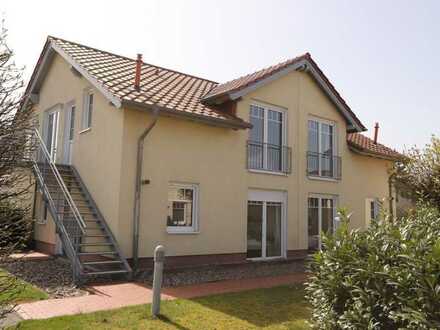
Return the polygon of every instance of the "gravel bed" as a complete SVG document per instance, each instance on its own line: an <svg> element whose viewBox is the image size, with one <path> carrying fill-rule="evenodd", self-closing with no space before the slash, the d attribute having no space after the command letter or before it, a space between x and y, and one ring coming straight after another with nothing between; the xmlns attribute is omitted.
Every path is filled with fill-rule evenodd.
<svg viewBox="0 0 440 330"><path fill-rule="evenodd" d="M233 279L253 278L260 277L284 275L301 272L305 272L304 261L277 261L275 262L253 262L236 265L217 265L201 266L182 269L164 270L163 286L167 287L187 285ZM151 285L153 280L153 269L147 269L139 275L139 280Z"/></svg>
<svg viewBox="0 0 440 330"><path fill-rule="evenodd" d="M70 264L68 260L60 257L52 257L47 260L11 260L0 264L0 267L6 270L20 279L32 284L46 292L50 298L61 298L79 296L88 294L88 291L82 290L74 284L72 277Z"/></svg>

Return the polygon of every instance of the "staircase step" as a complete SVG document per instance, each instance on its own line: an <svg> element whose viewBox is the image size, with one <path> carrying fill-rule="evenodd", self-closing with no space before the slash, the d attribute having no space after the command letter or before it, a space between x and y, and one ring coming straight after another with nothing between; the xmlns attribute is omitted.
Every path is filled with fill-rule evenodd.
<svg viewBox="0 0 440 330"><path fill-rule="evenodd" d="M108 261L96 261L84 262L81 264L86 265L103 265L118 264L122 264L123 262L119 260L112 260Z"/></svg>
<svg viewBox="0 0 440 330"><path fill-rule="evenodd" d="M80 256L84 256L101 255L115 255L119 254L115 251L104 251L102 252L79 252L78 255Z"/></svg>
<svg viewBox="0 0 440 330"><path fill-rule="evenodd" d="M128 271L126 270L116 270L112 271L104 271L90 272L86 272L83 274L87 276L98 275L106 275L117 274L128 273Z"/></svg>
<svg viewBox="0 0 440 330"><path fill-rule="evenodd" d="M95 242L93 243L81 243L77 245L80 246L85 247L90 246L113 246L113 243L103 242Z"/></svg>

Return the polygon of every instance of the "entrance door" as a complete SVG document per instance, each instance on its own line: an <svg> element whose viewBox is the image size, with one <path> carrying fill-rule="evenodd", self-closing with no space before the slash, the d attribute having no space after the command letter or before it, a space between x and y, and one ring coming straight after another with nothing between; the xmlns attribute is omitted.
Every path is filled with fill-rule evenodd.
<svg viewBox="0 0 440 330"><path fill-rule="evenodd" d="M56 161L58 136L58 130L59 112L58 110L48 111L47 116L46 132L45 137L46 147L49 153L51 158L54 162Z"/></svg>
<svg viewBox="0 0 440 330"><path fill-rule="evenodd" d="M321 240L322 242L321 233L330 234L334 232L334 221L336 214L336 198L331 196L314 196L308 198L308 246L309 250L317 250L321 249Z"/></svg>
<svg viewBox="0 0 440 330"><path fill-rule="evenodd" d="M284 207L285 203L283 193L276 192L271 197L269 192L261 192L259 193L251 193L249 197L254 199L248 201L248 215L247 238L247 258L252 259L259 259L278 258L284 256L283 244L284 236Z"/></svg>
<svg viewBox="0 0 440 330"><path fill-rule="evenodd" d="M75 116L76 108L74 104L67 105L66 114L65 130L64 137L64 159L63 159L65 164L71 165L72 161L73 148L74 138L74 134Z"/></svg>

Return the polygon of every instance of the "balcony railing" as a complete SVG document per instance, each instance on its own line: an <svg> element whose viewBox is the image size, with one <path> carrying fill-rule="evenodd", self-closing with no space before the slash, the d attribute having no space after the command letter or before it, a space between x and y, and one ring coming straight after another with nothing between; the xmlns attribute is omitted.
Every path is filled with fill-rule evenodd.
<svg viewBox="0 0 440 330"><path fill-rule="evenodd" d="M247 146L247 168L249 169L266 171L283 173L287 174L291 172L291 148L286 146L276 145L267 143L263 143L254 141L248 141Z"/></svg>
<svg viewBox="0 0 440 330"><path fill-rule="evenodd" d="M319 153L311 152L307 152L307 172L308 176L320 177L340 180L342 175L342 166L341 157L337 156Z"/></svg>

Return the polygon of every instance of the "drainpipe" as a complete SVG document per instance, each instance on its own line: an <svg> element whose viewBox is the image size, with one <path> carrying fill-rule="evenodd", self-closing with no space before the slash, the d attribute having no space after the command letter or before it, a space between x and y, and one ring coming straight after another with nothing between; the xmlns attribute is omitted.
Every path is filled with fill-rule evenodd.
<svg viewBox="0 0 440 330"><path fill-rule="evenodd" d="M138 267L139 259L139 234L140 212L140 202L142 179L143 155L144 146L144 142L146 137L156 124L158 119L159 108L153 105L153 117L152 121L147 128L146 128L138 139L137 146L137 155L135 187L135 196L133 212L133 269L136 271Z"/></svg>

